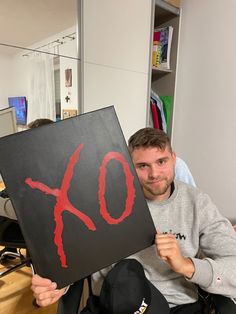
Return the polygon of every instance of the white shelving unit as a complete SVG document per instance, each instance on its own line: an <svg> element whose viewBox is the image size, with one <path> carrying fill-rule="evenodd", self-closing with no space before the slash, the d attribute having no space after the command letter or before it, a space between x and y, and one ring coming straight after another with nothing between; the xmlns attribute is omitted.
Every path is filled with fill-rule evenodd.
<svg viewBox="0 0 236 314"><path fill-rule="evenodd" d="M168 132L171 137L173 115L175 99L176 74L177 60L178 45L179 33L180 9L162 0L153 0L153 4L152 31L152 39L153 37L154 29L158 27L169 26L173 26L173 34L171 47L170 62L170 69L164 70L159 69L152 66L152 59L150 56L150 73L149 84L150 88L160 96L171 96L173 101L172 106L171 119L170 128ZM147 112L147 125L151 125L150 108ZM152 41L150 50L152 55Z"/></svg>

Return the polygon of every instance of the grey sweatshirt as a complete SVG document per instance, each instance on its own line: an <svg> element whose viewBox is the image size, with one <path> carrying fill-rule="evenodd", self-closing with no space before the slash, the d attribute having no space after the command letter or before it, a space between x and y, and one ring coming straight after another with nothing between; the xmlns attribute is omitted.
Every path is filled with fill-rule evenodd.
<svg viewBox="0 0 236 314"><path fill-rule="evenodd" d="M161 202L148 201L148 205L155 225L156 229L162 233L171 233L175 235L179 242L180 248L183 255L191 258L195 266L195 272L190 281L183 276L172 271L167 263L163 261L157 256L156 249L154 245L129 257L136 258L143 265L147 277L163 294L169 303L170 307L183 304L195 302L198 298L196 284L206 291L217 294L221 294L232 298L236 298L236 234L230 222L222 216L211 200L209 196L202 192L198 189L179 181L175 181L175 187L174 191L168 200ZM93 288L95 294L99 294L103 279L112 266L95 273L92 277ZM203 257L199 258L199 251Z"/></svg>

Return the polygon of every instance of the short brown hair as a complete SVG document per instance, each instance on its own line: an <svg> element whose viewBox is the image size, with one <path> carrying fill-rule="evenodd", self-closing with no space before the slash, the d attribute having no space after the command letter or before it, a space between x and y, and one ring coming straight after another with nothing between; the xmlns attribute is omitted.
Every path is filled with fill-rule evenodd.
<svg viewBox="0 0 236 314"><path fill-rule="evenodd" d="M48 124L53 123L53 121L49 119L45 118L40 118L42 119L37 119L29 123L28 126L30 129L39 127L40 126Z"/></svg>
<svg viewBox="0 0 236 314"><path fill-rule="evenodd" d="M156 147L160 149L161 150L165 150L165 148L169 148L168 149L172 154L172 149L169 137L168 136L165 132L159 129L158 129L147 127L148 128L143 128L139 130L131 136L128 142L128 147L131 154L135 149L142 147L148 148L149 147Z"/></svg>

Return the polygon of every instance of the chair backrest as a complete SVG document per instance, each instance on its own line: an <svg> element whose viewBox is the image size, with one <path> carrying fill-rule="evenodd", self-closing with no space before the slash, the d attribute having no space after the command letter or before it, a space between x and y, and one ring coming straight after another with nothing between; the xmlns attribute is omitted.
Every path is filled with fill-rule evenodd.
<svg viewBox="0 0 236 314"><path fill-rule="evenodd" d="M0 251L0 263L7 259L17 258L18 262L14 262L11 266L1 268L0 277L1 278L7 275L12 272L17 270L25 266L31 266L31 261L23 235L22 235L20 227L17 221L10 219L6 217L0 216L0 246L6 247ZM25 254L20 253L22 248L25 249Z"/></svg>
<svg viewBox="0 0 236 314"><path fill-rule="evenodd" d="M220 295L216 295L212 294L212 298L215 308L215 314L235 314L236 312L236 304L230 299L224 296Z"/></svg>
<svg viewBox="0 0 236 314"><path fill-rule="evenodd" d="M26 248L26 244L19 225L17 221L10 219L6 217L0 216L0 245L3 246L11 248Z"/></svg>

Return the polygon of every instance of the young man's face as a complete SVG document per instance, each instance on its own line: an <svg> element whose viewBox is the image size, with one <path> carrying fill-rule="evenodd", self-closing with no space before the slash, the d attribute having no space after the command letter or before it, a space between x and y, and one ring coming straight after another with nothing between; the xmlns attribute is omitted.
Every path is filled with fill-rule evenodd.
<svg viewBox="0 0 236 314"><path fill-rule="evenodd" d="M135 149L132 154L132 159L134 164L141 184L143 188L144 194L147 199L152 200L162 201L166 199L170 196L171 184L174 179L174 173L175 169L176 157L175 153L171 153L166 147L163 151L155 147L151 147L147 148L141 147L142 148Z"/></svg>

